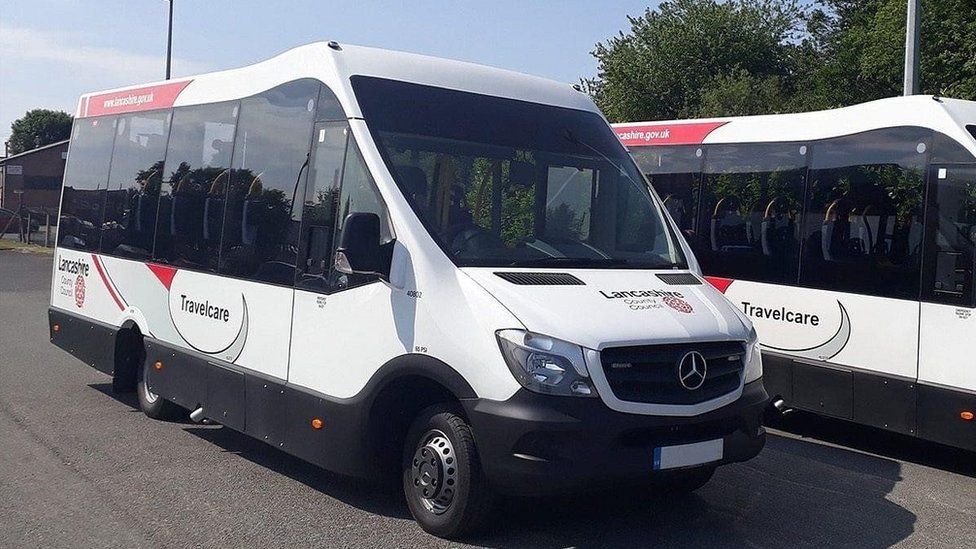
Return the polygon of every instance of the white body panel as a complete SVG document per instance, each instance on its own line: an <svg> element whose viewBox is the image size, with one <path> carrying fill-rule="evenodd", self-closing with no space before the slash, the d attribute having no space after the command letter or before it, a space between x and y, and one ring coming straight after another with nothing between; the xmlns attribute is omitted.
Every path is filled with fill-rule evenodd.
<svg viewBox="0 0 976 549"><path fill-rule="evenodd" d="M737 280L726 291L726 296L750 318L758 333L763 350L786 355L813 362L824 362L911 379L917 378L919 302L882 298L808 288L791 287Z"/></svg>
<svg viewBox="0 0 976 549"><path fill-rule="evenodd" d="M962 388L976 392L976 361L972 360L976 352L976 310L948 305L921 303L921 330L919 336L919 358L918 381L949 388Z"/></svg>
<svg viewBox="0 0 976 549"><path fill-rule="evenodd" d="M932 129L945 134L959 142L971 152L976 155L976 140L964 129L967 124L976 124L976 102L929 96L909 96L888 98L831 110L784 114L686 120L652 121L655 126L672 127L688 124L722 123L703 138L701 144L784 142L817 140L855 134L876 129L904 126L915 126ZM613 124L618 131L650 124L649 122Z"/></svg>
<svg viewBox="0 0 976 549"><path fill-rule="evenodd" d="M590 349L600 350L606 347L641 344L651 340L661 343L677 343L693 341L744 340L745 325L715 289L707 284L692 286L669 286L646 271L618 270L566 270L584 282L587 286L542 286L529 289L506 282L493 273L500 269L466 268L465 272L505 304L525 325L527 329L576 343ZM662 300L669 292L688 303L692 310L684 313L669 306ZM612 297L614 292L640 291L660 294L635 297Z"/></svg>

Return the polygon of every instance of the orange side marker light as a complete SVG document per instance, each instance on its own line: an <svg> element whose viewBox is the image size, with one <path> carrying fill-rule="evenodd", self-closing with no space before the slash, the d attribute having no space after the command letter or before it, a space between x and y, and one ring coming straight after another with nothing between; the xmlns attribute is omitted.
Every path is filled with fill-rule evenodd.
<svg viewBox="0 0 976 549"><path fill-rule="evenodd" d="M54 324L53 327L53 331L56 333L60 331L60 325L58 324Z"/></svg>
<svg viewBox="0 0 976 549"><path fill-rule="evenodd" d="M971 421L976 417L972 411L964 411L960 413L961 420L962 419L966 421Z"/></svg>
<svg viewBox="0 0 976 549"><path fill-rule="evenodd" d="M161 370L163 366L163 363L160 361L156 361L154 364L154 368L157 370Z"/></svg>
<svg viewBox="0 0 976 549"><path fill-rule="evenodd" d="M313 429L317 430L321 429L324 425L323 421L321 419L317 418L313 418L311 421L311 425Z"/></svg>

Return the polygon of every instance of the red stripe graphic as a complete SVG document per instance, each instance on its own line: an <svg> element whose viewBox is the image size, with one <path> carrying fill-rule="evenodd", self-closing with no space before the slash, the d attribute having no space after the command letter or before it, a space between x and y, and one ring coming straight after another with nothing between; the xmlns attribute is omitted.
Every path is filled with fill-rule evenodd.
<svg viewBox="0 0 976 549"><path fill-rule="evenodd" d="M703 122L701 123L657 124L645 124L614 127L614 131L623 144L628 147L662 145L691 144L700 144L711 132L728 122Z"/></svg>
<svg viewBox="0 0 976 549"><path fill-rule="evenodd" d="M145 264L169 291L174 277L177 272L176 268L150 263Z"/></svg>
<svg viewBox="0 0 976 549"><path fill-rule="evenodd" d="M108 290L111 296L116 303L120 310L124 310L125 306L124 305L114 290L108 279L98 258L95 254L92 254L92 258L98 272L105 286Z"/></svg>
<svg viewBox="0 0 976 549"><path fill-rule="evenodd" d="M86 101L84 116L94 116L151 110L172 107L177 97L191 81L174 82L90 96Z"/></svg>
<svg viewBox="0 0 976 549"><path fill-rule="evenodd" d="M704 279L712 285L722 293L724 294L734 281L734 279L710 276L705 276Z"/></svg>

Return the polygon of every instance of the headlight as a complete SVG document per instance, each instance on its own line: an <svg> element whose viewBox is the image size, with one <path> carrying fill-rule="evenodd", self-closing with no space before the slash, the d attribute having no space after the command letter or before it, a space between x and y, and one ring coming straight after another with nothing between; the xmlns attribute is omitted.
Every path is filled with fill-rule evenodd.
<svg viewBox="0 0 976 549"><path fill-rule="evenodd" d="M754 327L750 331L749 337L747 343L746 364L744 375L744 383L749 383L757 380L762 377L763 373L761 353L758 339L758 335Z"/></svg>
<svg viewBox="0 0 976 549"><path fill-rule="evenodd" d="M517 329L498 330L497 337L502 354L507 365L521 385L534 392L553 395L592 397L597 396L589 379L581 347L561 340Z"/></svg>

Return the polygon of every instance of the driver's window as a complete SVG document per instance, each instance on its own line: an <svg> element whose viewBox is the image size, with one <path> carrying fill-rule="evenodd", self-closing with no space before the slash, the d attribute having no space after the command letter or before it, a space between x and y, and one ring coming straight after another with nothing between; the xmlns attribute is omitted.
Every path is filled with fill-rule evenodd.
<svg viewBox="0 0 976 549"><path fill-rule="evenodd" d="M339 195L335 234L333 238L332 255L340 242L345 219L352 213L375 213L380 217L381 243L389 243L393 237L386 208L354 138L350 134L343 164L343 173ZM360 275L339 273L330 261L329 282L332 290L342 290L372 282L378 279L375 275Z"/></svg>

